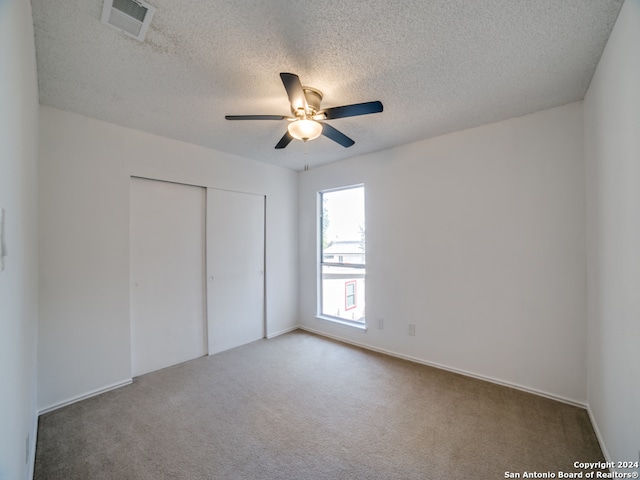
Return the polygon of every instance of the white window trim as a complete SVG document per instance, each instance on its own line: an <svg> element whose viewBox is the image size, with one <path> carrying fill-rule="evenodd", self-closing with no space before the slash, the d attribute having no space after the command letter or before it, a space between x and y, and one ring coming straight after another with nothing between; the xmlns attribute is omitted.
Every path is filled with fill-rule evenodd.
<svg viewBox="0 0 640 480"><path fill-rule="evenodd" d="M317 254L316 263L316 268L317 272L316 279L316 283L317 287L316 292L316 319L325 322L353 329L362 332L367 332L366 312L363 322L352 321L338 317L327 315L322 313L322 276L323 256L322 243L322 229L323 205L322 198L323 194L341 191L365 186L363 182L352 185L321 190L317 194L317 207L316 250ZM356 268L366 268L366 260L364 265L347 265L341 264L340 266Z"/></svg>
<svg viewBox="0 0 640 480"><path fill-rule="evenodd" d="M357 330L364 333L368 330L366 323L356 322L349 321L338 317L332 317L324 315L319 314L315 316L316 321L317 320L339 326Z"/></svg>

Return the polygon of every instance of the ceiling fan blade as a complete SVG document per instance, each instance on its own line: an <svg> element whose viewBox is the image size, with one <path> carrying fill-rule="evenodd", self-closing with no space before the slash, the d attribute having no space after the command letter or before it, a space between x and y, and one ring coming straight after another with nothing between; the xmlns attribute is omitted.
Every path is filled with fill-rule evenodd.
<svg viewBox="0 0 640 480"><path fill-rule="evenodd" d="M383 104L379 101L371 101L373 102L368 102L329 108L323 111L326 120L357 116L362 115L383 112Z"/></svg>
<svg viewBox="0 0 640 480"><path fill-rule="evenodd" d="M224 119L231 120L282 120L286 118L285 116L273 115L227 115Z"/></svg>
<svg viewBox="0 0 640 480"><path fill-rule="evenodd" d="M347 148L351 146L355 143L352 139L348 137L338 130L331 126L325 123L322 123L323 130L321 134Z"/></svg>
<svg viewBox="0 0 640 480"><path fill-rule="evenodd" d="M283 137L280 140L275 147L275 149L282 149L286 147L293 139L293 137L289 134L288 130Z"/></svg>
<svg viewBox="0 0 640 480"><path fill-rule="evenodd" d="M307 104L302 85L297 75L290 73L280 73L281 78L283 83L293 110L296 111L300 109L306 110Z"/></svg>

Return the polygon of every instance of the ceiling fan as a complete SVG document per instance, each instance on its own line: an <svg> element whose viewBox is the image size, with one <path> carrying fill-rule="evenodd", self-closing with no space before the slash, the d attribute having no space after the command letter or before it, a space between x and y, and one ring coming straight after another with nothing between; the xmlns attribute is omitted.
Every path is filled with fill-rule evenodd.
<svg viewBox="0 0 640 480"><path fill-rule="evenodd" d="M276 145L276 149L285 148L294 138L305 142L315 139L321 134L345 147L351 147L355 142L338 130L322 121L382 112L384 107L380 101L375 101L323 109L319 108L323 97L323 93L314 88L302 86L298 76L291 73L279 73L286 91L291 105L292 116L268 115L227 115L224 119L231 120L289 120L287 131Z"/></svg>

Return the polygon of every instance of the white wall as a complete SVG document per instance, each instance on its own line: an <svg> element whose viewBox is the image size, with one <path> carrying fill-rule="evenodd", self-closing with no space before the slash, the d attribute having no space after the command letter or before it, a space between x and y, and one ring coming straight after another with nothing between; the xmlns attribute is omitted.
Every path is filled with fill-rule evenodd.
<svg viewBox="0 0 640 480"><path fill-rule="evenodd" d="M299 173L300 319L302 326L357 343L530 389L583 404L586 400L586 267L582 104L573 104L340 162ZM367 218L367 305L368 331L364 333L316 320L316 191L358 183L365 183ZM408 324L415 324L416 336L408 336ZM378 318L384 318L384 330L377 329Z"/></svg>
<svg viewBox="0 0 640 480"><path fill-rule="evenodd" d="M0 1L0 208L5 209L6 247L5 269L0 275L0 479L31 479L37 421L36 408L36 356L38 300L37 289L37 250L36 235L38 107L38 99L34 41L30 2L22 0ZM29 436L29 455L27 460L26 437Z"/></svg>
<svg viewBox="0 0 640 480"><path fill-rule="evenodd" d="M47 107L40 107L40 191L39 214L40 269L39 382L39 408L45 409L107 387L125 382L131 378L129 314L129 179L131 175L266 195L266 300L267 334L272 335L295 326L297 322L297 180L295 172L169 139L125 128Z"/></svg>
<svg viewBox="0 0 640 480"><path fill-rule="evenodd" d="M640 453L640 316L640 57L638 50L640 43L640 0L627 0L623 6L584 101L585 149L587 176L587 209L589 321L588 399L592 415L610 460L638 461Z"/></svg>

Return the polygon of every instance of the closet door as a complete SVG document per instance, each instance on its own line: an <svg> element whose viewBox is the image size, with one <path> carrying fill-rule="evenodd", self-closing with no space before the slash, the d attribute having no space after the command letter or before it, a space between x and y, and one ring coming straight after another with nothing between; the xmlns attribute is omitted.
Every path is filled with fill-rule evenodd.
<svg viewBox="0 0 640 480"><path fill-rule="evenodd" d="M205 277L205 211L206 201L204 188L144 179L131 178L130 230L131 328L132 375L136 376L202 356L207 354Z"/></svg>
<svg viewBox="0 0 640 480"><path fill-rule="evenodd" d="M263 338L265 334L264 315L264 246L265 233L264 218L265 200L264 196L208 188L207 194L207 302L209 341L209 353L212 354Z"/></svg>

